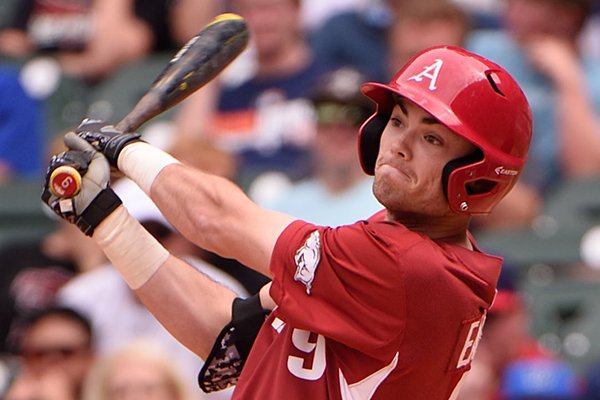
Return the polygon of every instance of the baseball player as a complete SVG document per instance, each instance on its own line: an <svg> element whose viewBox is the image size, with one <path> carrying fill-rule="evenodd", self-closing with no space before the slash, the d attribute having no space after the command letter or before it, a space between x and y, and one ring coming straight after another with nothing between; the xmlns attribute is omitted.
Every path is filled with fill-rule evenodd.
<svg viewBox="0 0 600 400"><path fill-rule="evenodd" d="M68 133L64 140L71 150L53 157L47 175L61 165L77 165L83 175L81 191L71 199L58 199L46 188L42 197L58 214L74 223L98 242L132 289L173 335L203 358L216 348L227 348L226 355L235 362L216 368L215 380L243 365L233 399L454 399L473 358L488 310L494 298L502 260L479 251L467 228L472 214L488 213L514 185L524 165L531 136L531 114L526 98L516 83L502 67L457 47L435 47L418 54L398 72L389 84L364 83L361 90L376 103L376 110L360 129L358 139L361 164L367 174L374 174L373 192L386 209L357 223L335 228L320 226L261 208L251 202L235 184L184 165L162 151L140 140L139 134L123 134L99 123L84 122L75 133ZM148 193L172 224L198 245L270 276L273 283L254 300L254 308L274 308L267 318L259 317L260 330L247 358L223 339L222 328L227 325L232 340L242 336L250 318L239 317L239 302L232 291L216 284L162 248L125 210L109 185L109 164L116 167Z"/></svg>

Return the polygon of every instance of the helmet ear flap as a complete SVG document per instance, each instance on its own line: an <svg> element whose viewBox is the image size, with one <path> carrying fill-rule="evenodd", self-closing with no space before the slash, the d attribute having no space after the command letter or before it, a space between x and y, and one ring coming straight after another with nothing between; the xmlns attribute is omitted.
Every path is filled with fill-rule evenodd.
<svg viewBox="0 0 600 400"><path fill-rule="evenodd" d="M455 213L474 214L488 214L499 198L503 197L514 184L515 180L508 180L500 176L495 179L488 170L490 161L486 160L483 152L479 150L472 154L449 162L444 168L442 175L443 190L450 207Z"/></svg>
<svg viewBox="0 0 600 400"><path fill-rule="evenodd" d="M389 115L376 112L364 123L360 129L359 144L359 152L360 162L364 172L369 175L374 175L375 166L379 151L381 136L389 120Z"/></svg>
<svg viewBox="0 0 600 400"><path fill-rule="evenodd" d="M444 194L448 201L448 190L449 178L452 172L459 168L469 165L482 160L484 157L483 152L480 150L475 151L475 152L463 157L458 158L454 160L449 161L444 167L442 174L442 186Z"/></svg>

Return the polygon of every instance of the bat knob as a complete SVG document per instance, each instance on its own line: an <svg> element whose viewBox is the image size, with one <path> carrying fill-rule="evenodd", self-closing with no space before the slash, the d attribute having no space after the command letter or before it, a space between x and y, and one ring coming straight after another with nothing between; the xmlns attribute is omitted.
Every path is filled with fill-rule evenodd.
<svg viewBox="0 0 600 400"><path fill-rule="evenodd" d="M74 196L79 192L81 185L81 176L77 170L73 167L64 165L56 168L51 174L49 181L49 190L56 196L60 198L68 198Z"/></svg>

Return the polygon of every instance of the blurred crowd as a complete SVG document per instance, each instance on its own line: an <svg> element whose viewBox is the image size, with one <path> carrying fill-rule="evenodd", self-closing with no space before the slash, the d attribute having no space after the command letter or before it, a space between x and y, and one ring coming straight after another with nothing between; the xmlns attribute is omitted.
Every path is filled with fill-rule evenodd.
<svg viewBox="0 0 600 400"><path fill-rule="evenodd" d="M116 123L132 107L172 55L220 12L233 12L245 17L252 35L248 48L222 74L173 109L141 127L142 138L170 152L183 162L234 180L256 203L318 224L338 226L370 216L382 208L371 193L371 178L363 175L356 150L357 129L373 113L373 105L359 91L360 83L372 80L385 82L417 52L435 45L462 46L502 65L517 79L532 105L535 132L527 166L517 186L490 215L473 218L471 230L483 249L502 256L506 262L471 372L463 383L459 400L600 399L600 172L600 1L588 0L80 0L4 0L0 12L0 204L17 184L41 187L48 158L63 148L62 135L88 116ZM13 238L8 224L0 223L0 281L0 397L9 400L228 399L230 391L205 396L197 387L196 376L204 362L173 339L137 300L93 241L43 211L40 201L40 215L48 230ZM129 210L170 252L186 258L197 268L245 297L256 293L269 280L236 262L197 248L175 231L138 187L124 178L116 178L115 190ZM0 206L0 213L18 212L22 199Z"/></svg>

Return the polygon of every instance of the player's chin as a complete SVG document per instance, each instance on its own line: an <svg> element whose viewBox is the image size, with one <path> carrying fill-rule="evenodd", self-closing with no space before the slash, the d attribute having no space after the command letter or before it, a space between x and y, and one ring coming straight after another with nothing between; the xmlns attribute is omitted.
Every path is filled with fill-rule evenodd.
<svg viewBox="0 0 600 400"><path fill-rule="evenodd" d="M445 197L441 191L434 190L428 191L424 188L412 185L403 178L398 178L396 174L388 175L386 174L376 175L373 185L373 194L383 206L394 214L405 214L418 215L432 217L443 217L452 214Z"/></svg>
<svg viewBox="0 0 600 400"><path fill-rule="evenodd" d="M411 191L404 179L399 180L397 175L378 174L375 177L373 184L373 193L377 200L388 209L394 209L399 207L406 208L406 202L410 200L411 195Z"/></svg>

